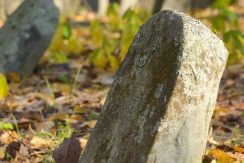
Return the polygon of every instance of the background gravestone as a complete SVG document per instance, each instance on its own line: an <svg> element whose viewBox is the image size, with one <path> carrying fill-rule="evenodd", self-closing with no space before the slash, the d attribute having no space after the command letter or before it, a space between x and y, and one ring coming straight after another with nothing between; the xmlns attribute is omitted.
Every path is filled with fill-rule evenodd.
<svg viewBox="0 0 244 163"><path fill-rule="evenodd" d="M209 125L215 105L219 84L227 59L228 53L221 40L200 22L179 12L166 10L160 12L151 18L141 27L134 40L123 63L116 75L115 80L110 90L99 119L90 137L86 148L83 154L81 163L95 163L99 162L110 163L123 163L128 162L135 163L139 162L142 163L151 162L155 163L172 162L176 163L183 162L200 163L205 149L208 136Z"/></svg>
<svg viewBox="0 0 244 163"><path fill-rule="evenodd" d="M16 72L22 76L26 76L32 73L40 58L48 47L50 43L57 26L59 18L58 10L54 4L52 0L25 0L21 5L8 19L2 29L0 29L0 72L5 73Z"/></svg>

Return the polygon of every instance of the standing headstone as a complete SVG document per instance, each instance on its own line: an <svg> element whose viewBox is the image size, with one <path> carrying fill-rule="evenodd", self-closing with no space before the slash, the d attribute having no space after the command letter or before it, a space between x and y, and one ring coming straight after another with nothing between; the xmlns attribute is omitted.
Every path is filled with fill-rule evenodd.
<svg viewBox="0 0 244 163"><path fill-rule="evenodd" d="M205 26L200 22L179 12L168 10L160 12L148 20L139 30L132 44L124 61L117 74L110 90L99 119L89 139L88 143L81 160L82 163L160 163L200 163L204 152L207 140L210 121L215 105L219 84L227 59L228 53L224 46L222 41Z"/></svg>
<svg viewBox="0 0 244 163"><path fill-rule="evenodd" d="M59 17L58 10L54 4L52 0L25 0L19 7L8 19L2 29L0 29L0 72L5 73L16 72L22 76L26 76L32 73L40 58L48 47L50 43L58 23Z"/></svg>

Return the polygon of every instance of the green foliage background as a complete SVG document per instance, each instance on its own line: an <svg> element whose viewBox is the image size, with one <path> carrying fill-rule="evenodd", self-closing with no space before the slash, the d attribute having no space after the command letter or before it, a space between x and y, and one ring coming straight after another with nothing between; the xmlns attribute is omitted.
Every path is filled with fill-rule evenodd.
<svg viewBox="0 0 244 163"><path fill-rule="evenodd" d="M230 11L230 6L233 2L233 0L215 0L213 4L212 3L212 8L216 10L218 14L210 18L210 23L211 22L213 30L217 32L223 40L230 54L228 61L229 64L234 64L240 62L241 58L243 58L244 56L244 34L238 26L238 17L237 13L236 13L231 10Z"/></svg>
<svg viewBox="0 0 244 163"><path fill-rule="evenodd" d="M88 40L89 44L80 41L80 38L73 31L73 27L68 23L67 19L61 19L60 24L58 28L52 44L49 50L51 53L51 59L57 63L64 63L68 61L68 57L73 54L77 55L82 54L82 51L86 51L88 46L90 48L89 59L96 67L112 71L116 71L127 52L133 39L139 28L151 15L148 11L138 8L127 10L122 17L119 11L119 5L115 3L110 5L107 11L106 17L106 21L99 18L97 18L91 21L87 29L87 35L86 39ZM244 48L243 44L244 40L244 34L238 26L238 15L230 9L230 5L234 2L231 0L215 0L210 8L215 14L207 18L213 30L224 42L230 54L228 64L240 63L244 53Z"/></svg>

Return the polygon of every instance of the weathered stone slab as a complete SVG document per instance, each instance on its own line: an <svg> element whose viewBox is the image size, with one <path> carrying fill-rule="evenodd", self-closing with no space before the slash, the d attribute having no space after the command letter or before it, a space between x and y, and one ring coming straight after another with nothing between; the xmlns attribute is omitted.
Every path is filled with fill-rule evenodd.
<svg viewBox="0 0 244 163"><path fill-rule="evenodd" d="M224 46L222 41L205 26L200 22L179 12L169 10L165 10L158 13L148 20L140 29L135 38L121 67L116 75L115 80L110 90L98 122L91 135L81 161L83 163L190 163L200 163L204 152L207 140L210 120L214 109L220 80L227 60L228 53Z"/></svg>
<svg viewBox="0 0 244 163"><path fill-rule="evenodd" d="M12 72L16 72L22 76L27 76L32 72L40 58L48 47L51 41L53 35L57 26L59 18L58 10L54 4L52 0L25 0L17 10L9 17L4 26L0 31L0 72L7 73Z"/></svg>

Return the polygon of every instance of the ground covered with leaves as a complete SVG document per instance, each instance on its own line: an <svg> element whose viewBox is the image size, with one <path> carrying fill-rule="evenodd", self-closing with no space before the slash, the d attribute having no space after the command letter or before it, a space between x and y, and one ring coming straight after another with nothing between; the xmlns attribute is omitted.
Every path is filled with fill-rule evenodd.
<svg viewBox="0 0 244 163"><path fill-rule="evenodd" d="M138 28L149 15L138 10L132 11L128 11L122 19L118 15L116 6L109 8L108 17L98 18L92 13L77 15L70 18L62 19L52 44L36 69L33 75L25 79L21 79L17 74L8 74L7 77L9 84L10 92L7 98L0 103L0 159L5 162L28 162L32 163L37 162L59 162L60 157L79 159L81 151L85 148L89 135L99 116L108 91L113 81L113 76L124 56ZM244 66L241 62L227 67L222 78L216 107L212 120L210 133L206 153L204 157L204 162L243 162L244 158ZM62 152L67 154L61 157ZM241 51L237 49L233 53Z"/></svg>
<svg viewBox="0 0 244 163"><path fill-rule="evenodd" d="M52 155L52 151L65 139L72 135L78 139L82 150L84 148L90 133L95 124L100 112L110 86L113 80L113 74L93 68L90 63L78 59L70 60L68 64L56 65L58 64L45 65L41 65L35 74L29 78L19 83L12 81L10 84L11 92L8 98L0 106L1 129L0 136L0 157L5 160L35 162L45 161L50 162L53 160ZM235 65L226 69L225 74L221 82L217 105L212 120L212 131L209 140L205 160L244 160L244 70L242 65ZM71 149L67 146L67 153L74 154L69 150L79 151L79 147ZM79 67L80 63L84 63L82 67Z"/></svg>

